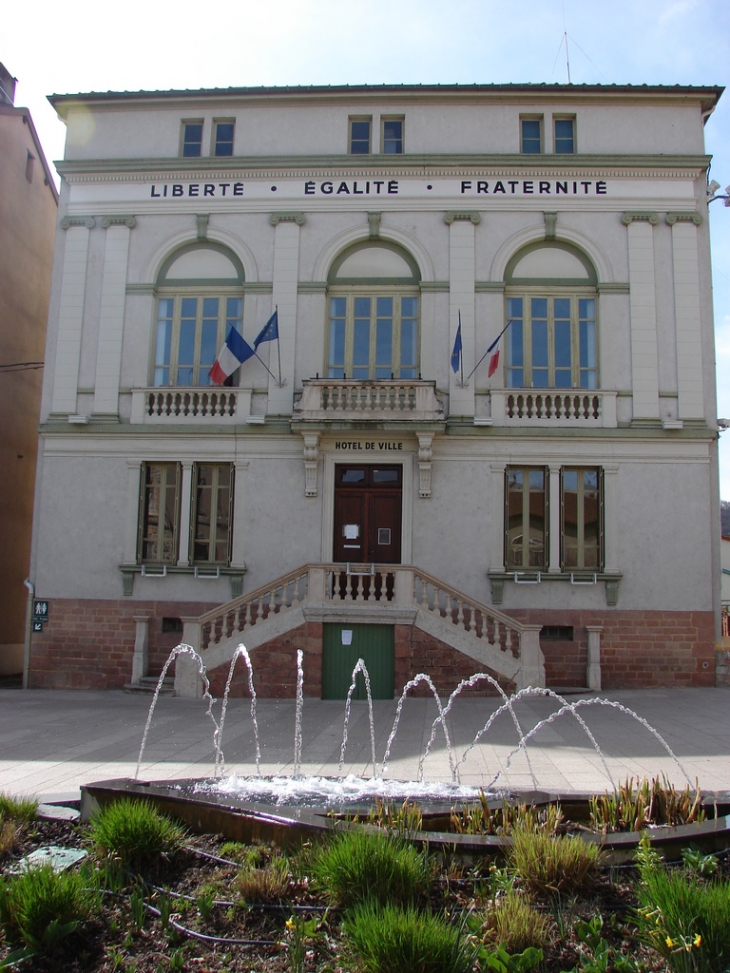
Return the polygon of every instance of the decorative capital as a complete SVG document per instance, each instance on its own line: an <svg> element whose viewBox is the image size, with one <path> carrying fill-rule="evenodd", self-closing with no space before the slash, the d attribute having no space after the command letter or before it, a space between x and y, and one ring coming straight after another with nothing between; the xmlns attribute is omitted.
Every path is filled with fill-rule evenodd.
<svg viewBox="0 0 730 973"><path fill-rule="evenodd" d="M698 227L702 224L703 220L702 216L696 212L688 212L668 212L665 218L667 224L671 226L678 222L691 222Z"/></svg>
<svg viewBox="0 0 730 973"><path fill-rule="evenodd" d="M545 230L545 235L547 240L554 240L556 236L557 212L544 212Z"/></svg>
<svg viewBox="0 0 730 973"><path fill-rule="evenodd" d="M304 225L306 221L304 213L300 212L278 212L270 214L269 221L272 226L276 226L281 222L293 222L300 226Z"/></svg>
<svg viewBox="0 0 730 973"><path fill-rule="evenodd" d="M646 221L655 227L659 222L659 215L655 212L623 212L621 219L622 223L627 226L636 221Z"/></svg>
<svg viewBox="0 0 730 973"><path fill-rule="evenodd" d="M101 226L106 229L112 225L124 225L131 229L133 229L136 225L136 218L132 215L123 215L111 216L107 215L101 217Z"/></svg>
<svg viewBox="0 0 730 973"><path fill-rule="evenodd" d="M71 227L76 226L84 226L89 229L93 229L95 226L95 221L94 217L86 216L88 217L72 217L66 216L61 219L61 224L62 229L66 230Z"/></svg>
<svg viewBox="0 0 730 973"><path fill-rule="evenodd" d="M469 212L465 211L452 211L444 213L444 221L447 225L451 225L455 221L469 221L478 226L481 222L481 215L477 212L473 211Z"/></svg>
<svg viewBox="0 0 730 973"><path fill-rule="evenodd" d="M207 240L209 218L209 214L196 214L197 239L202 241Z"/></svg>
<svg viewBox="0 0 730 973"><path fill-rule="evenodd" d="M369 231L370 239L377 239L380 235L380 228L381 212L368 212L367 217L368 215Z"/></svg>

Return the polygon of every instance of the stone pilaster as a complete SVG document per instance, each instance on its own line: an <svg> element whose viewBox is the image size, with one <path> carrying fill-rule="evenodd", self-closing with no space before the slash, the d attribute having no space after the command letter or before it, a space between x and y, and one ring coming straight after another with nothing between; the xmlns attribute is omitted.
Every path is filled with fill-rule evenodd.
<svg viewBox="0 0 730 973"><path fill-rule="evenodd" d="M134 217L105 217L101 219L102 227L106 228L106 241L99 321L93 414L95 418L118 421L118 407L126 293L126 286L130 233L136 222Z"/></svg>
<svg viewBox="0 0 730 973"><path fill-rule="evenodd" d="M65 216L61 223L62 228L66 230L53 385L51 412L58 415L75 414L77 409L77 394L88 258L89 232L96 224L92 217L75 218Z"/></svg>

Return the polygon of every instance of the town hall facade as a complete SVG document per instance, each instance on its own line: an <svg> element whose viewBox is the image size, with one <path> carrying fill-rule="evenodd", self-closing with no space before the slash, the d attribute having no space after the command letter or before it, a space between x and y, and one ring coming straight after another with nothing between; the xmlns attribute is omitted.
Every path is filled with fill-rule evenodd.
<svg viewBox="0 0 730 973"><path fill-rule="evenodd" d="M270 88L55 95L50 100L67 126L45 369L31 579L49 614L31 640L29 684L50 687L120 687L159 673L170 651L182 641L199 651L214 691L222 689L237 645L250 650L259 695L293 695L301 649L306 694L344 698L356 660L365 659L377 697L392 697L417 672L426 672L444 694L475 671L488 673L509 691L529 685L579 689L714 685L720 602L717 436L704 125L723 89L711 87L517 85ZM212 383L209 372L232 331L254 351L221 386ZM191 696L203 691L197 665L183 655L175 663L175 691Z"/></svg>

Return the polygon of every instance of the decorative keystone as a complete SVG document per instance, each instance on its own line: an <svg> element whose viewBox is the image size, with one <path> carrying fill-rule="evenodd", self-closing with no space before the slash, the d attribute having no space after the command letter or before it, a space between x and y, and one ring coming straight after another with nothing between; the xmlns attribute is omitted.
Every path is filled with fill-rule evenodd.
<svg viewBox="0 0 730 973"><path fill-rule="evenodd" d="M543 213L545 224L545 235L547 240L554 240L556 237L557 212L545 212Z"/></svg>
<svg viewBox="0 0 730 973"><path fill-rule="evenodd" d="M380 230L381 212L368 212L367 217L368 215L369 231L370 239L376 239L380 237Z"/></svg>
<svg viewBox="0 0 730 973"><path fill-rule="evenodd" d="M202 241L207 240L209 218L209 214L196 214L197 235L197 239Z"/></svg>
<svg viewBox="0 0 730 973"><path fill-rule="evenodd" d="M481 222L481 215L477 212L473 211L469 212L465 211L452 211L444 213L444 221L447 225L451 225L455 221L470 221L475 225L479 225Z"/></svg>

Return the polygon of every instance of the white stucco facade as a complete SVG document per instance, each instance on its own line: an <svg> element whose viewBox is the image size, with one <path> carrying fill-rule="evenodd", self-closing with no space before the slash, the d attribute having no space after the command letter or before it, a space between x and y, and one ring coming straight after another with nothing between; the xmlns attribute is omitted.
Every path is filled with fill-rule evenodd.
<svg viewBox="0 0 730 973"><path fill-rule="evenodd" d="M96 656L68 652L85 627L70 620L105 605L110 618L147 617L153 644L161 625L263 587L301 565L338 564L343 468L392 469L398 485L399 554L384 562L415 566L477 604L543 629L547 684L581 683L589 631L603 630L603 685L712 684L720 614L716 405L703 124L721 88L514 86L311 88L53 96L51 100L68 125L46 357L32 571L36 592L50 603L49 624L33 641L39 685L94 684L83 672L105 669L103 636ZM251 346L276 308L279 334L233 374L233 387L209 387L204 342L221 341L232 322ZM226 551L200 557L202 470L231 484L216 508ZM159 475L166 477L172 522L164 545ZM124 682L124 646L109 646L119 665L101 684ZM352 151L356 132L367 131L370 152ZM450 364L459 327L463 351L455 371ZM184 342L195 332L195 358L188 367ZM487 350L503 330L494 372ZM232 155L219 152L231 132Z"/></svg>

